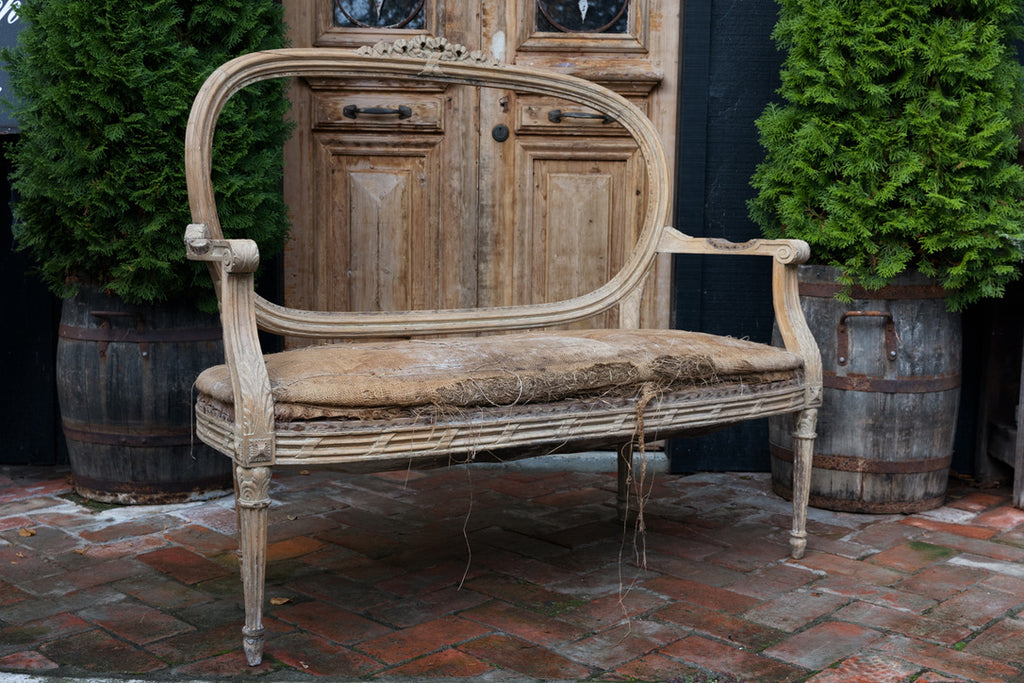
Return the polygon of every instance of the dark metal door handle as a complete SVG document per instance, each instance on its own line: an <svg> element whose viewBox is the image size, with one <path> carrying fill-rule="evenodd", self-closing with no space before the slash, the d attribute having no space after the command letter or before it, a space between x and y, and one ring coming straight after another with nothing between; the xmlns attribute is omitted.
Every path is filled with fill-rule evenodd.
<svg viewBox="0 0 1024 683"><path fill-rule="evenodd" d="M565 112L557 109L549 111L548 116L549 121L555 123L561 123L563 119L586 119L601 120L604 125L615 121L609 114L604 114L581 112Z"/></svg>
<svg viewBox="0 0 1024 683"><path fill-rule="evenodd" d="M346 105L342 111L344 117L355 119L361 114L380 115L397 115L399 119L406 119L412 117L412 110L409 106L401 105L397 109L381 107L369 107L361 108L356 105Z"/></svg>

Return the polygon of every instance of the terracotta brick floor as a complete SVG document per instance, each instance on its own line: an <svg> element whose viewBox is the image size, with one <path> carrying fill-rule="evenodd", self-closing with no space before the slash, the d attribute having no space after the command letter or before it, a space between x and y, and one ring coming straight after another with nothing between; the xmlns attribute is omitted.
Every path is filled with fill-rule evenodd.
<svg viewBox="0 0 1024 683"><path fill-rule="evenodd" d="M152 680L213 680L234 677L261 680L464 678L478 680L806 681L1024 681L1024 513L1011 507L1007 488L979 490L954 480L945 508L912 515L867 516L811 509L809 553L800 561L787 559L788 504L771 493L766 474L650 475L643 534L614 520L614 476L608 473L486 469L456 469L357 476L288 473L275 476L269 556L266 658L260 667L249 669L240 650L241 603L231 498L167 506L89 508L73 495L63 469L0 468L0 681L33 679L37 676L119 677Z"/></svg>

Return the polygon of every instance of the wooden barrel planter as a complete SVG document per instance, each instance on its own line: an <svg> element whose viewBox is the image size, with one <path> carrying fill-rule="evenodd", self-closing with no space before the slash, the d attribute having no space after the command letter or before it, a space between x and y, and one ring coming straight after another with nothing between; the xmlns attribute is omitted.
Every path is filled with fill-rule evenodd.
<svg viewBox="0 0 1024 683"><path fill-rule="evenodd" d="M922 275L902 275L890 286L876 291L854 290L852 303L835 300L837 270L821 266L802 266L800 288L802 307L822 353L824 394L818 420L809 504L838 511L873 513L913 513L943 505L953 449L961 380L961 317L946 310L943 291ZM773 490L791 499L792 449L792 419L772 418L769 425Z"/></svg>
<svg viewBox="0 0 1024 683"><path fill-rule="evenodd" d="M91 287L83 287L77 296L64 300L59 334L57 360L58 397L75 488L80 495L101 502L125 504L155 504L201 499L228 492L232 488L230 460L195 439L192 427L192 383L204 368L224 361L219 321L183 305L130 306Z"/></svg>

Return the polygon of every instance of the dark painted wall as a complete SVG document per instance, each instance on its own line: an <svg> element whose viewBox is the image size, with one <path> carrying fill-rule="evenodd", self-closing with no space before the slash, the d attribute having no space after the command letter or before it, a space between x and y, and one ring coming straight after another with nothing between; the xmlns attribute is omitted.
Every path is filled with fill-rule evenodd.
<svg viewBox="0 0 1024 683"><path fill-rule="evenodd" d="M686 3L683 11L680 139L676 215L677 227L690 235L724 237L738 242L759 236L759 229L747 218L746 201L754 195L749 180L762 155L754 122L778 88L782 57L770 37L778 10L774 0L717 0ZM687 256L678 258L675 265L675 322L678 327L747 338L761 342L770 342L772 325L770 290L770 264L767 259ZM768 470L767 421L761 420L732 427L701 438L672 441L669 450L674 470Z"/></svg>
<svg viewBox="0 0 1024 683"><path fill-rule="evenodd" d="M0 431L4 436L0 449L0 464L53 464L64 460L58 424L55 383L55 357L58 301L29 273L29 263L23 254L14 251L9 202L0 200L0 316L4 333L0 335L0 369L4 390L0 392ZM10 167L6 151L16 137L11 135L0 135L0 197L10 197L10 187L7 181Z"/></svg>

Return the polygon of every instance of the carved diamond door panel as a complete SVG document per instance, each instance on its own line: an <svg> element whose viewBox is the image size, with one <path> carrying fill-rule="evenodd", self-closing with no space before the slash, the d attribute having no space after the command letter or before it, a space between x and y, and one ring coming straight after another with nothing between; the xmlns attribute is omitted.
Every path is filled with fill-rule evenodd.
<svg viewBox="0 0 1024 683"><path fill-rule="evenodd" d="M352 145L329 137L321 140L322 187L317 192L331 199L316 235L315 279L321 284L317 290L318 308L332 310L389 310L442 308L445 301L435 274L441 263L439 221L436 199L438 191L427 179L437 177L437 145L414 146L404 142L399 148L386 138Z"/></svg>

